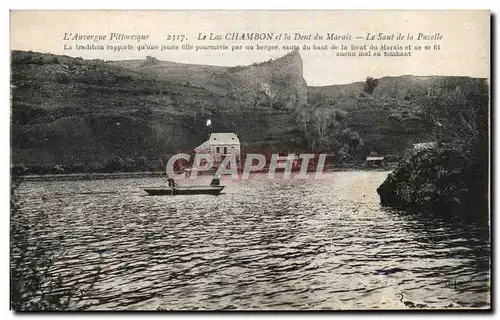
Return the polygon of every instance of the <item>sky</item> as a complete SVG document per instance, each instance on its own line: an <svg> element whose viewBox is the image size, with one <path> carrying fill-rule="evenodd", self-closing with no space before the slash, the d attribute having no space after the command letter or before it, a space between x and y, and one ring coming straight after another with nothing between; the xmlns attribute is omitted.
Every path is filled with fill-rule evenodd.
<svg viewBox="0 0 500 320"><path fill-rule="evenodd" d="M303 74L308 85L325 85L349 83L363 80L368 76L376 77L406 75L457 75L490 78L490 17L487 11L284 11L99 11L11 11L10 49L15 50L28 50L79 57L112 60L144 59L150 55L162 60L186 63L230 66L245 65L277 58L287 53L281 46L298 45L303 59ZM374 45L403 46L402 52L407 52L405 45L422 46L422 50L412 50L410 57L347 57L335 56L341 50L304 50L303 45L315 45L340 46L344 44L350 49L352 45L359 47ZM208 51L182 50L151 51L147 50L137 51L136 44L153 45L175 45L190 44L194 46L211 45L229 45L229 51L214 50ZM76 50L76 44L133 45L134 51L94 51ZM271 33L274 40L224 40L227 33ZM139 41L108 39L111 33L122 33L130 35L149 35L148 39ZM95 42L86 40L75 41L63 39L78 34L83 35L107 35L107 39ZM393 36L400 34L407 37L408 33L414 36L413 40L404 39L366 40L372 35ZM280 51L245 50L245 45L278 45ZM327 33L350 36L352 40L326 40ZM182 42L169 40L170 35L183 35L188 38ZM290 40L275 40L276 35L285 33L291 36ZM441 39L417 40L419 33ZM311 34L311 39L294 40L296 33L305 36ZM209 40L210 35L222 35L223 40ZM323 35L323 40L313 40L315 34ZM243 45L241 50L232 51L232 46ZM199 40L199 33L207 35L207 39Z"/></svg>

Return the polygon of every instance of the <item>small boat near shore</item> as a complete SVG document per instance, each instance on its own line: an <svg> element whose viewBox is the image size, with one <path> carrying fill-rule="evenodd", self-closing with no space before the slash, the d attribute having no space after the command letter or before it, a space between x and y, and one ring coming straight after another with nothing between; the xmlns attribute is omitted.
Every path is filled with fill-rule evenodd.
<svg viewBox="0 0 500 320"><path fill-rule="evenodd" d="M226 187L219 185L221 179L214 178L210 185L188 185L180 186L175 183L173 179L168 179L168 186L162 187L143 187L143 190L150 195L190 195L203 194L218 195Z"/></svg>
<svg viewBox="0 0 500 320"><path fill-rule="evenodd" d="M186 195L205 194L218 195L226 186L212 186L194 185L192 186L187 186L165 187L146 187L142 189L150 195Z"/></svg>

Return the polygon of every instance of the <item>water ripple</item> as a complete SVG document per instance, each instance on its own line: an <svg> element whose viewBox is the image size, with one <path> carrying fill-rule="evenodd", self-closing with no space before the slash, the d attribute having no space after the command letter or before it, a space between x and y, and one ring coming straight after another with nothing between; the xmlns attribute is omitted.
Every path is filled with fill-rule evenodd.
<svg viewBox="0 0 500 320"><path fill-rule="evenodd" d="M50 276L60 277L59 289L95 285L82 293L83 299L70 307L76 308L83 305L95 310L119 309L142 310L161 308L174 310L195 309L296 309L406 308L400 298L438 308L451 305L466 307L489 307L489 244L476 227L453 226L437 219L419 217L380 207L375 189L386 178L387 172L337 172L329 182L268 180L262 177L246 181L221 181L229 185L221 196L146 197L138 186L158 184L160 180L151 178L89 181L24 182L19 189L20 213L10 223L30 236L16 239L11 259L22 268L34 264L40 269L45 268Z"/></svg>

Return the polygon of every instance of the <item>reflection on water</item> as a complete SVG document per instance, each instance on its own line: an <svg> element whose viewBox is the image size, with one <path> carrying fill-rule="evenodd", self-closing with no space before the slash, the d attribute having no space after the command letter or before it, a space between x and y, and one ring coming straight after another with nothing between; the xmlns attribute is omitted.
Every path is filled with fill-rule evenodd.
<svg viewBox="0 0 500 320"><path fill-rule="evenodd" d="M254 175L252 180L238 181L222 180L228 185L221 196L148 196L138 187L162 183L158 178L88 181L24 182L19 189L20 214L10 222L32 236L22 240L26 258L24 264L30 261L42 265L49 255L54 260L49 269L50 273L61 277L60 287L83 287L95 281L91 289L83 292L83 300L72 303L71 308L83 306L98 310L111 309L144 310L161 308L168 309L324 309L407 308L406 300L428 307L489 307L489 243L476 226L454 226L434 218L413 216L380 207L376 189L387 176L387 172L335 172L328 181L280 180L266 180L264 175ZM30 248L43 247L42 253L30 254Z"/></svg>

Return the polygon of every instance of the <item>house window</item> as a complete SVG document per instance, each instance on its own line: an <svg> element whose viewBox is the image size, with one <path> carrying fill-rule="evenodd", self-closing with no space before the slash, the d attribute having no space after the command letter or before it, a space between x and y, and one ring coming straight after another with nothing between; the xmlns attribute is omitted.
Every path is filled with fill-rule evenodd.
<svg viewBox="0 0 500 320"><path fill-rule="evenodd" d="M224 147L224 154L227 154L227 147Z"/></svg>
<svg viewBox="0 0 500 320"><path fill-rule="evenodd" d="M220 147L216 147L216 153L220 153Z"/></svg>

